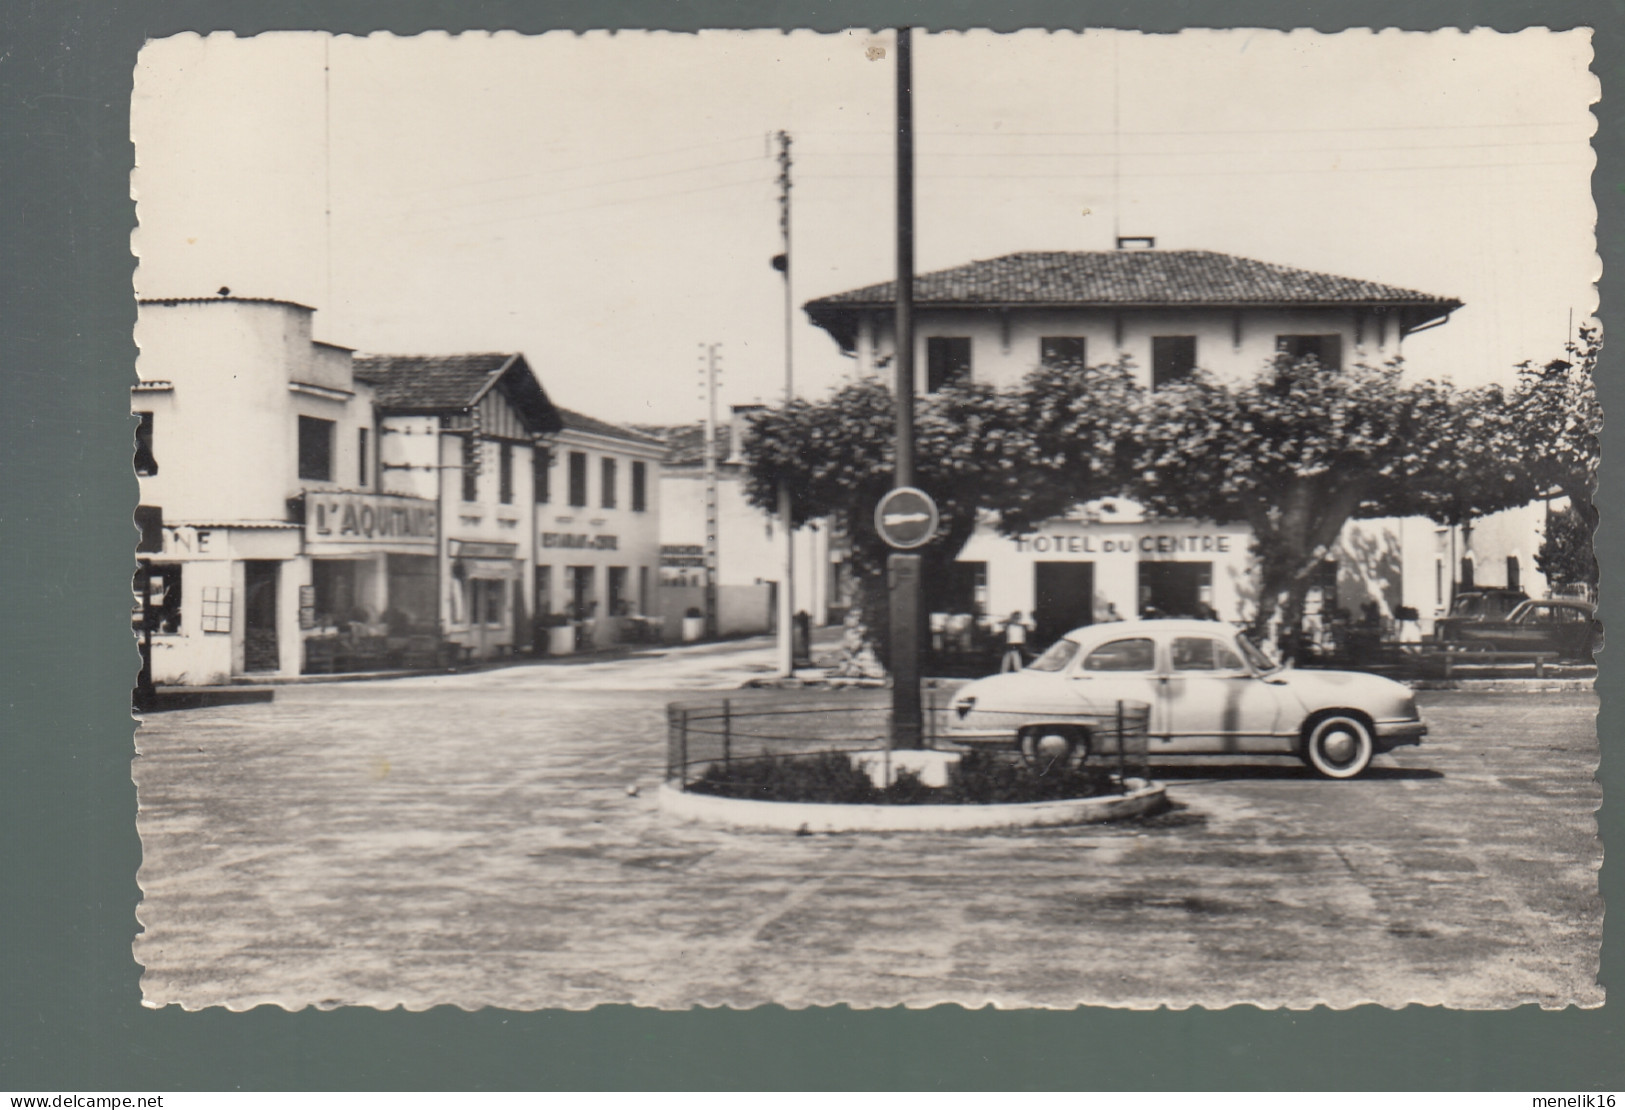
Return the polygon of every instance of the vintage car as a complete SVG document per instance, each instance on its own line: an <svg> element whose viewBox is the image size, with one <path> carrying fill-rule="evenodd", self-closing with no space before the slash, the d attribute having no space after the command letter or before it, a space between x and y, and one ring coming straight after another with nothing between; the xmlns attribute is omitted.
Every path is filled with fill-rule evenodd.
<svg viewBox="0 0 1625 1110"><path fill-rule="evenodd" d="M1118 702L1148 704L1150 756L1247 753L1296 755L1323 776L1342 780L1362 774L1375 754L1420 741L1426 733L1411 690L1389 679L1357 672L1289 669L1272 662L1238 630L1218 621L1145 620L1088 626L1066 634L1023 671L980 679L960 688L950 706L946 739L959 746L1016 748L1037 765L1088 755L1095 731L1110 726Z"/></svg>
<svg viewBox="0 0 1625 1110"><path fill-rule="evenodd" d="M1503 620L1482 621L1461 625L1454 630L1452 642L1467 648L1512 652L1555 652L1561 660L1590 661L1603 644L1603 632L1594 604L1576 599L1525 600Z"/></svg>
<svg viewBox="0 0 1625 1110"><path fill-rule="evenodd" d="M1434 625L1434 639L1444 641L1458 639L1461 629L1488 621L1504 621L1516 607L1528 600L1528 595L1521 589L1498 589L1470 590L1456 594L1446 615L1437 619Z"/></svg>

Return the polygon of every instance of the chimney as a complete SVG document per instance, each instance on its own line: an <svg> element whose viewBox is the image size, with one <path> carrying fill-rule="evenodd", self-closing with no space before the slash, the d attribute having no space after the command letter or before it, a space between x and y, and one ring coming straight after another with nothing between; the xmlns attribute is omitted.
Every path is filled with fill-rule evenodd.
<svg viewBox="0 0 1625 1110"><path fill-rule="evenodd" d="M1119 236L1116 240L1116 246L1118 250L1148 250L1155 249L1155 238L1150 236Z"/></svg>

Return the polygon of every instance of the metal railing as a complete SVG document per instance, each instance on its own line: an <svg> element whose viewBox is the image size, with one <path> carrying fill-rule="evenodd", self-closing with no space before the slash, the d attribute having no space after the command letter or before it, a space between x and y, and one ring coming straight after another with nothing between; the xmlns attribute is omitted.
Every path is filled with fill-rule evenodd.
<svg viewBox="0 0 1625 1110"><path fill-rule="evenodd" d="M865 690L788 700L783 697L742 695L718 700L669 703L665 780L682 790L713 765L831 753L885 749L890 731L889 691ZM1139 702L1117 702L1099 711L1049 714L977 712L980 721L996 718L1008 728L1009 742L958 744L950 724L950 695L938 689L923 692L924 748L960 751L968 747L999 750L1021 760L1018 732L1040 721L1087 739L1087 764L1113 773L1120 786L1130 779L1149 779L1149 706Z"/></svg>

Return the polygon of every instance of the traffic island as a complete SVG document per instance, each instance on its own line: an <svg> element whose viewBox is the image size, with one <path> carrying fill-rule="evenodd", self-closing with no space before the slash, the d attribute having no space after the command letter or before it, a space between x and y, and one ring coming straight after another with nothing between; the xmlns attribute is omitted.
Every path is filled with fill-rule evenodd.
<svg viewBox="0 0 1625 1110"><path fill-rule="evenodd" d="M1149 780L1141 737L1095 733L1092 753L1085 758L1037 759L1014 750L940 750L942 714L927 704L926 748L893 750L883 746L888 716L884 706L847 697L785 702L781 699L727 699L719 703L670 705L667 774L660 792L661 811L671 818L729 828L791 832L962 831L1050 827L1129 819L1159 812L1169 805L1164 786Z"/></svg>

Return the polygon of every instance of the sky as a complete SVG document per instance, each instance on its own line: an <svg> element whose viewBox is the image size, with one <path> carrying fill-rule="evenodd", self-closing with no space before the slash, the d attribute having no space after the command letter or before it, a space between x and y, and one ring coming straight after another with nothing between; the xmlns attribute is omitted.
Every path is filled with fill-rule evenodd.
<svg viewBox="0 0 1625 1110"><path fill-rule="evenodd" d="M781 250L775 132L792 136L791 346L796 393L816 398L848 378L853 365L799 309L807 300L893 277L893 35L860 30L839 34L756 32L330 36L315 32L177 37L148 43L138 59L133 107L139 297L210 296L219 288L315 306L316 338L378 354L522 350L556 402L612 421L670 423L701 419L700 345L721 344L722 404L782 399L786 378L785 283L769 262ZM1466 303L1447 324L1406 341L1412 370L1467 385L1509 378L1518 361L1553 358L1597 303L1590 105L1597 97L1588 32L1293 32L1234 30L1144 36L1133 32L913 33L918 268L922 273L1021 250L1111 249L1117 235L1155 236L1158 247L1208 249L1451 296Z"/></svg>

